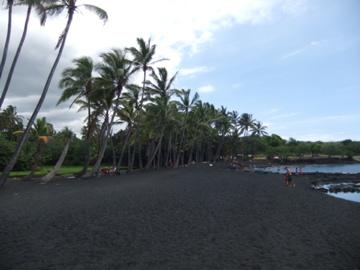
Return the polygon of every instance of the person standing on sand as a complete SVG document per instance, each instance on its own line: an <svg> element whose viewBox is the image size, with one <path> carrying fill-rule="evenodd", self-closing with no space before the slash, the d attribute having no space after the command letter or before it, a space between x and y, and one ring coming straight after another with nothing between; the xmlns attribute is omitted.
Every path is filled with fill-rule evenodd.
<svg viewBox="0 0 360 270"><path fill-rule="evenodd" d="M292 174L289 168L287 167L285 167L285 169L286 173L285 171L284 181L286 186L291 187L295 187L295 185L292 181Z"/></svg>

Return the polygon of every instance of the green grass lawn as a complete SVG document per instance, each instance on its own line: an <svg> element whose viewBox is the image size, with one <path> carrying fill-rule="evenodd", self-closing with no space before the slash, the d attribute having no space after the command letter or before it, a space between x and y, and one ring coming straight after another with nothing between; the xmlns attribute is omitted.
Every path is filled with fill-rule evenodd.
<svg viewBox="0 0 360 270"><path fill-rule="evenodd" d="M78 173L82 170L83 166L62 166L58 172L57 175L64 176L70 176L76 173ZM9 174L11 178L19 178L24 177L30 174L30 171L13 171ZM43 176L47 174L53 167L51 166L42 166L40 169L35 172L35 176ZM127 170L127 168L125 167L121 167L122 172ZM101 167L111 167L111 165L104 165ZM92 170L92 166L89 166L88 170Z"/></svg>
<svg viewBox="0 0 360 270"><path fill-rule="evenodd" d="M58 175L65 176L80 172L82 170L83 166L62 166L57 174ZM51 166L43 166L34 174L37 176L43 176L47 174L53 167ZM27 176L28 175L30 174L30 171L13 171L10 173L10 177L14 178ZM91 169L91 167L88 168Z"/></svg>

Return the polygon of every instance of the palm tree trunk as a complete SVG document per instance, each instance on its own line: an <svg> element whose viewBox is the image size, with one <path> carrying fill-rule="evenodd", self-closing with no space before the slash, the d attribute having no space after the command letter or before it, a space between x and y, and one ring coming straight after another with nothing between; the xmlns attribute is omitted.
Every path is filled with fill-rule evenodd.
<svg viewBox="0 0 360 270"><path fill-rule="evenodd" d="M0 178L0 188L5 184L8 177L11 171L15 165L19 156L23 146L27 140L29 135L30 130L37 116L44 101L50 85L51 81L56 69L62 54L66 41L67 36L70 28L73 17L73 13L69 13L67 23L60 46L57 57L56 58L51 69L44 87L40 98L31 117L23 134L17 145L13 155L4 170Z"/></svg>
<svg viewBox="0 0 360 270"><path fill-rule="evenodd" d="M143 169L143 165L142 152L142 146L141 141L138 145L138 153L139 169L141 170Z"/></svg>
<svg viewBox="0 0 360 270"><path fill-rule="evenodd" d="M28 7L27 12L25 23L22 35L15 55L8 74L2 94L0 100L0 110L1 108L3 103L10 84L15 67L17 63L18 58L22 49L27 32L29 20L30 18L32 7L31 3ZM1 74L0 76L1 78Z"/></svg>
<svg viewBox="0 0 360 270"><path fill-rule="evenodd" d="M5 42L3 52L2 58L0 64L0 80L2 75L2 74L5 64L7 56L10 39L11 33L12 15L12 13L13 1L9 1L8 14L8 20L7 33ZM1 109L1 105L0 107ZM1 186L1 182L0 184Z"/></svg>
<svg viewBox="0 0 360 270"><path fill-rule="evenodd" d="M146 70L147 69L143 70L143 81L142 92L141 99L139 105L139 110L141 110L143 104L144 96L145 89L146 79Z"/></svg>
<svg viewBox="0 0 360 270"><path fill-rule="evenodd" d="M157 169L159 169L161 165L161 163L162 151L161 146L158 151L157 158Z"/></svg>
<svg viewBox="0 0 360 270"><path fill-rule="evenodd" d="M117 164L116 159L116 155L115 148L114 146L112 132L110 135L110 141L112 152L113 166L112 164L113 169L115 169Z"/></svg>
<svg viewBox="0 0 360 270"><path fill-rule="evenodd" d="M176 147L177 145L177 134L175 131L175 135L174 137L172 149L171 154L172 158L171 156L171 159L174 164L176 160L177 152L178 148Z"/></svg>
<svg viewBox="0 0 360 270"><path fill-rule="evenodd" d="M174 168L177 168L179 165L180 157L183 153L183 147L185 135L185 127L182 132L182 133L180 141L179 148L177 152L177 155L175 163Z"/></svg>
<svg viewBox="0 0 360 270"><path fill-rule="evenodd" d="M221 152L225 141L225 135L222 135L220 139L220 141L217 147L217 149L214 157L213 162L216 162L219 158Z"/></svg>
<svg viewBox="0 0 360 270"><path fill-rule="evenodd" d="M213 160L212 149L212 144L210 143L208 143L207 148L207 161L211 161L210 162Z"/></svg>
<svg viewBox="0 0 360 270"><path fill-rule="evenodd" d="M131 172L133 171L134 164L136 153L136 144L134 144L133 149L130 160L130 163L128 167L128 171Z"/></svg>
<svg viewBox="0 0 360 270"><path fill-rule="evenodd" d="M193 145L192 145L189 152L188 161L187 163L190 164L192 162L193 152Z"/></svg>
<svg viewBox="0 0 360 270"><path fill-rule="evenodd" d="M38 139L37 146L36 150L33 156L33 162L32 162L30 174L23 178L23 181L30 181L34 177L36 170L38 167L40 159L42 147L41 148L42 142L39 140Z"/></svg>
<svg viewBox="0 0 360 270"><path fill-rule="evenodd" d="M199 143L197 143L196 148L196 158L195 156L196 163L200 162L200 149L201 151L200 147L201 147Z"/></svg>
<svg viewBox="0 0 360 270"><path fill-rule="evenodd" d="M56 164L52 170L46 175L41 179L42 181L47 183L48 182L54 178L54 177L61 167L63 163L68 152L71 140L69 139L65 145L65 146Z"/></svg>
<svg viewBox="0 0 360 270"><path fill-rule="evenodd" d="M100 148L98 154L98 156L94 165L91 172L90 176L99 176L101 163L106 149L107 143L107 133L105 133L102 137L100 141ZM85 177L89 175L87 174L85 174Z"/></svg>
<svg viewBox="0 0 360 270"><path fill-rule="evenodd" d="M86 136L86 151L85 155L83 168L81 172L78 174L80 177L84 176L87 172L89 166L91 153L90 139L91 133L91 118L90 120L91 113L91 109L90 104L88 99L88 124L87 122L88 128Z"/></svg>
<svg viewBox="0 0 360 270"><path fill-rule="evenodd" d="M118 174L120 172L120 168L122 163L126 148L128 145L129 140L132 132L132 127L130 126L126 135L126 137L123 145L122 148L118 162L117 161L117 166L116 166Z"/></svg>
<svg viewBox="0 0 360 270"><path fill-rule="evenodd" d="M171 167L172 165L170 159L171 151L171 147L172 133L170 133L168 144L168 145L165 158L165 167Z"/></svg>
<svg viewBox="0 0 360 270"><path fill-rule="evenodd" d="M115 112L113 112L110 122L109 121L109 117L107 112L104 123L104 128L102 133L100 137L100 148L98 154L97 159L91 172L91 176L99 176L100 168L101 164L107 145L108 138L110 134L112 126L115 116Z"/></svg>
<svg viewBox="0 0 360 270"><path fill-rule="evenodd" d="M161 133L159 140L159 141L156 147L148 161L145 168L148 169L151 167L152 162L153 162L155 157L161 146L162 141L163 137L164 129L163 127Z"/></svg>
<svg viewBox="0 0 360 270"><path fill-rule="evenodd" d="M127 147L127 162L128 170L131 162L131 147L129 144Z"/></svg>
<svg viewBox="0 0 360 270"><path fill-rule="evenodd" d="M147 163L147 162L150 158L151 152L152 154L153 142L151 141L149 141L147 145L146 152L146 165Z"/></svg>

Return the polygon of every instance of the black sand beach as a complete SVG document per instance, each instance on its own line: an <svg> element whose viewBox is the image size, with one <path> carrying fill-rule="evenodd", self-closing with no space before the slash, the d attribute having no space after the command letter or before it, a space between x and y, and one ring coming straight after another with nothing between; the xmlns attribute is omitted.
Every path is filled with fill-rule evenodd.
<svg viewBox="0 0 360 270"><path fill-rule="evenodd" d="M360 204L331 197L310 189L311 177L295 177L296 189L283 186L282 176L231 171L221 166L210 167L203 165L196 167L86 180L60 180L46 185L11 181L0 192L0 269L194 269L342 269L351 270L360 269Z"/></svg>

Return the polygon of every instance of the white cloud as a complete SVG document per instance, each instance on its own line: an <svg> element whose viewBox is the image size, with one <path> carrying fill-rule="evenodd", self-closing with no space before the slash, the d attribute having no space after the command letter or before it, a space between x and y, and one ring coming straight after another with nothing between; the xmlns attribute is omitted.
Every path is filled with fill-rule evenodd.
<svg viewBox="0 0 360 270"><path fill-rule="evenodd" d="M198 91L201 93L207 93L214 92L216 90L214 86L209 84L207 85L206 85L199 87Z"/></svg>
<svg viewBox="0 0 360 270"><path fill-rule="evenodd" d="M303 47L298 49L297 49L283 55L282 58L282 59L286 59L297 55L305 51L307 47Z"/></svg>
<svg viewBox="0 0 360 270"><path fill-rule="evenodd" d="M326 116L315 116L311 117L302 115L301 117L297 117L298 114L289 112L289 118L284 114L269 115L269 117L264 117L263 120L270 123L269 133L281 134L282 138L296 138L297 140L310 141L340 141L348 138L357 139L359 138L348 134L348 126L356 126L360 119L360 113L332 115Z"/></svg>
<svg viewBox="0 0 360 270"><path fill-rule="evenodd" d="M290 1L285 1L282 7L282 10L286 13L288 13L296 16L301 14L307 11L307 4L308 0L299 0L295 1L289 0Z"/></svg>
<svg viewBox="0 0 360 270"><path fill-rule="evenodd" d="M297 112L290 112L288 113L278 113L271 115L270 114L270 119L273 120L279 120L290 119L294 119L295 117L295 119L301 114Z"/></svg>
<svg viewBox="0 0 360 270"><path fill-rule="evenodd" d="M210 72L214 70L213 68L205 66L197 66L199 67L188 68L184 68L180 70L179 75L184 76L192 76L192 77L198 74L201 74Z"/></svg>
<svg viewBox="0 0 360 270"><path fill-rule="evenodd" d="M285 59L293 57L297 55L305 52L308 51L308 50L321 45L323 41L312 41L310 42L304 46L300 48L294 50L285 54L280 58Z"/></svg>

